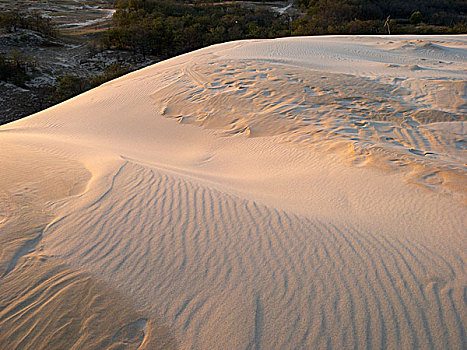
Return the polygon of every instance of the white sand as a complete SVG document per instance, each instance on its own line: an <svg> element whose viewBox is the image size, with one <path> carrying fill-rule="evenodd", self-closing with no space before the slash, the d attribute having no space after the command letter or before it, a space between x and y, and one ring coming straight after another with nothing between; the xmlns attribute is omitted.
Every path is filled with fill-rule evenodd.
<svg viewBox="0 0 467 350"><path fill-rule="evenodd" d="M0 230L2 279L0 285L0 344L52 349L64 338L77 349L97 347L162 348L174 345L182 349L458 349L467 348L466 193L467 36L322 37L243 41L217 45L175 58L128 75L33 116L0 127ZM40 299L11 297L58 265L62 274L91 282L69 297L70 285L43 278L40 287L57 293ZM75 326L68 326L65 314L71 315L87 289L90 302L81 302ZM50 311L49 302L62 306L63 313ZM17 216L23 211L29 215L26 221ZM67 331L56 333L57 324Z"/></svg>

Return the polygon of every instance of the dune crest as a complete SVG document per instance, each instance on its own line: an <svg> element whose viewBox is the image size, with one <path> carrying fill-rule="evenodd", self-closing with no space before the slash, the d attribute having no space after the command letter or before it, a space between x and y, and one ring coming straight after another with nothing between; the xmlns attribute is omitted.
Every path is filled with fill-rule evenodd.
<svg viewBox="0 0 467 350"><path fill-rule="evenodd" d="M322 150L339 151L344 159L355 165L370 165L393 170L405 170L407 174L406 180L433 190L452 193L454 188L460 200L466 203L467 188L463 182L463 175L467 169L465 162L466 145L460 134L429 128L431 122L467 121L467 80L453 81L411 78L404 82L384 77L370 78L353 74L325 73L294 65L258 60L251 61L219 59L214 56L208 64L186 63L179 75L167 80L167 86L153 94L162 116L177 119L180 123L191 124L219 131L226 135L242 134L248 137L255 137L281 135L279 139ZM431 47L429 41L416 41L416 47ZM413 48L404 44L401 48Z"/></svg>

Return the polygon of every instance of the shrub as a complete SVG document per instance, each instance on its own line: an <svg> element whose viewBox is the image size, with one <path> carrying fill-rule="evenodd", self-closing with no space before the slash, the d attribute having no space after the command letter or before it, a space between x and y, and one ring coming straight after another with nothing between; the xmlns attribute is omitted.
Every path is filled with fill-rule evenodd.
<svg viewBox="0 0 467 350"><path fill-rule="evenodd" d="M419 12L421 11L416 11L412 13L409 20L411 24L418 24L422 22L423 18L421 13Z"/></svg>
<svg viewBox="0 0 467 350"><path fill-rule="evenodd" d="M84 78L68 73L58 78L57 81L58 82L53 99L57 102L63 101L79 94L89 89L90 85Z"/></svg>
<svg viewBox="0 0 467 350"><path fill-rule="evenodd" d="M103 73L88 78L82 77L69 73L59 77L57 80L57 84L52 99L55 102L60 102L80 94L90 89L98 86L108 81L121 76L131 71L131 66L123 66L118 63L113 63L105 68Z"/></svg>
<svg viewBox="0 0 467 350"><path fill-rule="evenodd" d="M126 65L124 67L120 64L115 62L105 68L103 73L95 76L90 79L90 85L91 87L95 87L100 85L106 82L117 78L121 76L126 74L131 71L131 67Z"/></svg>

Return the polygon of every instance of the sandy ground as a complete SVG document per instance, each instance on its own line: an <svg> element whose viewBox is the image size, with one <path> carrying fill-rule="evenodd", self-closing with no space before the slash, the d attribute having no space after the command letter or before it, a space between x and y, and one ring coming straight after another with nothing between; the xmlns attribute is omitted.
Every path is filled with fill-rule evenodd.
<svg viewBox="0 0 467 350"><path fill-rule="evenodd" d="M251 349L461 349L467 347L466 205L467 36L441 36L355 37L349 36L244 41L221 44L171 59L120 78L33 116L0 127L0 250L0 345L7 348L61 349L65 343L74 349L110 348Z"/></svg>

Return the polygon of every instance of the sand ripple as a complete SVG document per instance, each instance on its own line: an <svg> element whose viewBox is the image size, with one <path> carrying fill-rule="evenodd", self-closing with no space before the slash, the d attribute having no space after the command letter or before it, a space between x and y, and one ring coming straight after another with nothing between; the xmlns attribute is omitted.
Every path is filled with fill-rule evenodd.
<svg viewBox="0 0 467 350"><path fill-rule="evenodd" d="M72 266L81 266L137 297L142 306L158 310L178 335L189 334L188 338L181 338L183 348L240 348L248 344L252 348L465 348L465 252L461 248L449 256L444 256L444 246L431 246L422 240L363 229L334 221L324 221L279 210L217 191L195 181L126 160L105 191L105 198L96 194L95 199L82 203L84 209L94 215L69 214L47 232L47 244L51 252L57 252ZM65 231L78 226L86 235L65 236ZM126 200L121 200L121 190L126 194Z"/></svg>

